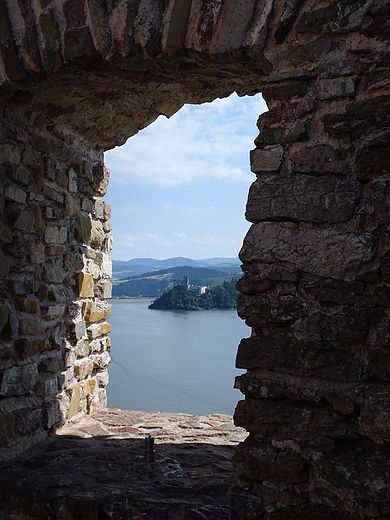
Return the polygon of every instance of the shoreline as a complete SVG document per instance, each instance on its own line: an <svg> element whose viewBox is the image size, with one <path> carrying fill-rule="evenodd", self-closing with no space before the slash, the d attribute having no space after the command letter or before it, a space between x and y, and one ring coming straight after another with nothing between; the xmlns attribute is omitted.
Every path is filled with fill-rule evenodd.
<svg viewBox="0 0 390 520"><path fill-rule="evenodd" d="M111 303L114 302L126 302L130 303L135 302L133 303L139 302L137 303L146 302L153 302L155 298L145 297L132 297L124 298L126 297L121 297L119 298L111 298L107 300L107 301Z"/></svg>

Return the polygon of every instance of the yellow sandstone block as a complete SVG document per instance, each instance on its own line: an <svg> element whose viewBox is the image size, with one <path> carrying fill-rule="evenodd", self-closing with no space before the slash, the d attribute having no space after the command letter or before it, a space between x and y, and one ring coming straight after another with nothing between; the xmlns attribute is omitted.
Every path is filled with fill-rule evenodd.
<svg viewBox="0 0 390 520"><path fill-rule="evenodd" d="M96 381L93 379L87 380L83 387L84 398L92 394L95 389L96 385Z"/></svg>
<svg viewBox="0 0 390 520"><path fill-rule="evenodd" d="M103 335L107 334L111 332L111 326L108 322L102 324L101 329L102 335Z"/></svg>
<svg viewBox="0 0 390 520"><path fill-rule="evenodd" d="M70 404L69 408L68 417L69 419L78 413L80 409L80 385L78 384L69 389L70 393L71 391Z"/></svg>
<svg viewBox="0 0 390 520"><path fill-rule="evenodd" d="M93 278L92 274L83 273L79 273L77 276L77 287L78 297L81 298L94 297L94 293Z"/></svg>

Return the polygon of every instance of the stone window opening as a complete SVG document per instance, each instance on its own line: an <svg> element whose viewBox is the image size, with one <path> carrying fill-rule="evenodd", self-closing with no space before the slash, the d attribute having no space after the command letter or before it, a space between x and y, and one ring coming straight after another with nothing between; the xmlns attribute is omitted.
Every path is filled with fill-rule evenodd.
<svg viewBox="0 0 390 520"><path fill-rule="evenodd" d="M123 261L132 257L161 258L178 257L195 258L236 256L242 244L241 238L246 232L249 224L245 220L245 203L249 186L254 177L249 168L249 149L257 135L255 123L259 113L266 108L261 96L242 98L233 96L200 106L182 108L173 118L158 120L138 135L131 138L126 145L105 154L105 161L110 170L110 181L105 201L111 205L114 239L114 259L123 254L127 242L130 253L118 258ZM154 366L154 356L141 367L133 379L124 373L134 373L135 368L130 361L123 361L115 353L115 342L125 345L118 349L127 360L131 341L114 330L112 361L109 372L117 374L117 380L111 374L108 389L108 405L138 410L145 409L198 413L203 406L205 413L218 413L232 414L240 394L233 389L235 350L242 336L234 340L227 338L230 366L220 365L210 356L210 365L199 371L199 377L210 390L209 395L197 388L192 376L189 381L183 381L176 372L171 375L172 380L166 381L158 372L152 378L144 396L135 383L142 375L149 377L148 366ZM211 381L205 379L205 372L213 379L211 365L217 374L221 369L229 375L224 378L225 398L222 389L213 393ZM196 406L195 398L188 397L189 409L181 403L189 390L188 385L204 404ZM152 394L155 387L159 387L160 391L155 390L157 406L146 402L147 396ZM120 284L113 287L114 299L121 296ZM159 395L168 384L166 401ZM195 246L203 241L203 251L201 255ZM242 335L249 335L250 330L243 326ZM128 388L123 386L125 379L129 379ZM133 395L140 395L140 404ZM138 273L128 272L128 278ZM236 269L238 277L242 274L240 269ZM127 305L128 312L132 311L131 305ZM162 338L162 344L170 340ZM175 397L173 387L177 388ZM211 341L204 337L203 341Z"/></svg>

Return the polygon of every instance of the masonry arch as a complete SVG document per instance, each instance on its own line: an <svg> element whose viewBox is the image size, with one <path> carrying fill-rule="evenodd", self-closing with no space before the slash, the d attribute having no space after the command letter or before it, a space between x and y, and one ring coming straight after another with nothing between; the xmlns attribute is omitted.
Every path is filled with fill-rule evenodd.
<svg viewBox="0 0 390 520"><path fill-rule="evenodd" d="M2 220L0 265L2 342L0 353L0 442L8 457L43 439L62 422L105 405L105 370L109 361L108 308L105 299L109 293L109 209L103 199L109 178L101 153L128 138L161 114L173 114L184 102L199 103L236 92L240 95L262 92L270 110L257 121L260 132L251 155L251 167L257 178L248 195L247 217L253 223L240 254L245 275L239 287L238 312L253 329L252 337L240 343L236 365L249 370L237 383L246 396L236 409L235 422L250 431L249 439L236 449L235 464L239 478L229 494L233 518L280 518L289 506L292 518L306 514L321 518L386 516L390 505L384 491L388 487L389 399L388 197L389 185L389 4L381 0L284 2L277 0L230 1L174 0L111 1L41 0L22 5L7 1L0 2L0 80Z"/></svg>

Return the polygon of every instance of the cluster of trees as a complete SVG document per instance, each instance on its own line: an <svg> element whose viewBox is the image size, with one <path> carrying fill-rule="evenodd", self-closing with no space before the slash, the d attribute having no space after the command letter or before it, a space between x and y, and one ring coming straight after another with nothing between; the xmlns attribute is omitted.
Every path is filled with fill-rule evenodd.
<svg viewBox="0 0 390 520"><path fill-rule="evenodd" d="M209 289L203 294L198 294L187 289L186 287L180 286L174 287L171 291L166 292L149 306L150 309L165 310L188 310L211 309L227 309L236 307L236 302L237 292L235 288L236 279L229 281L225 281L222 285L218 285Z"/></svg>

